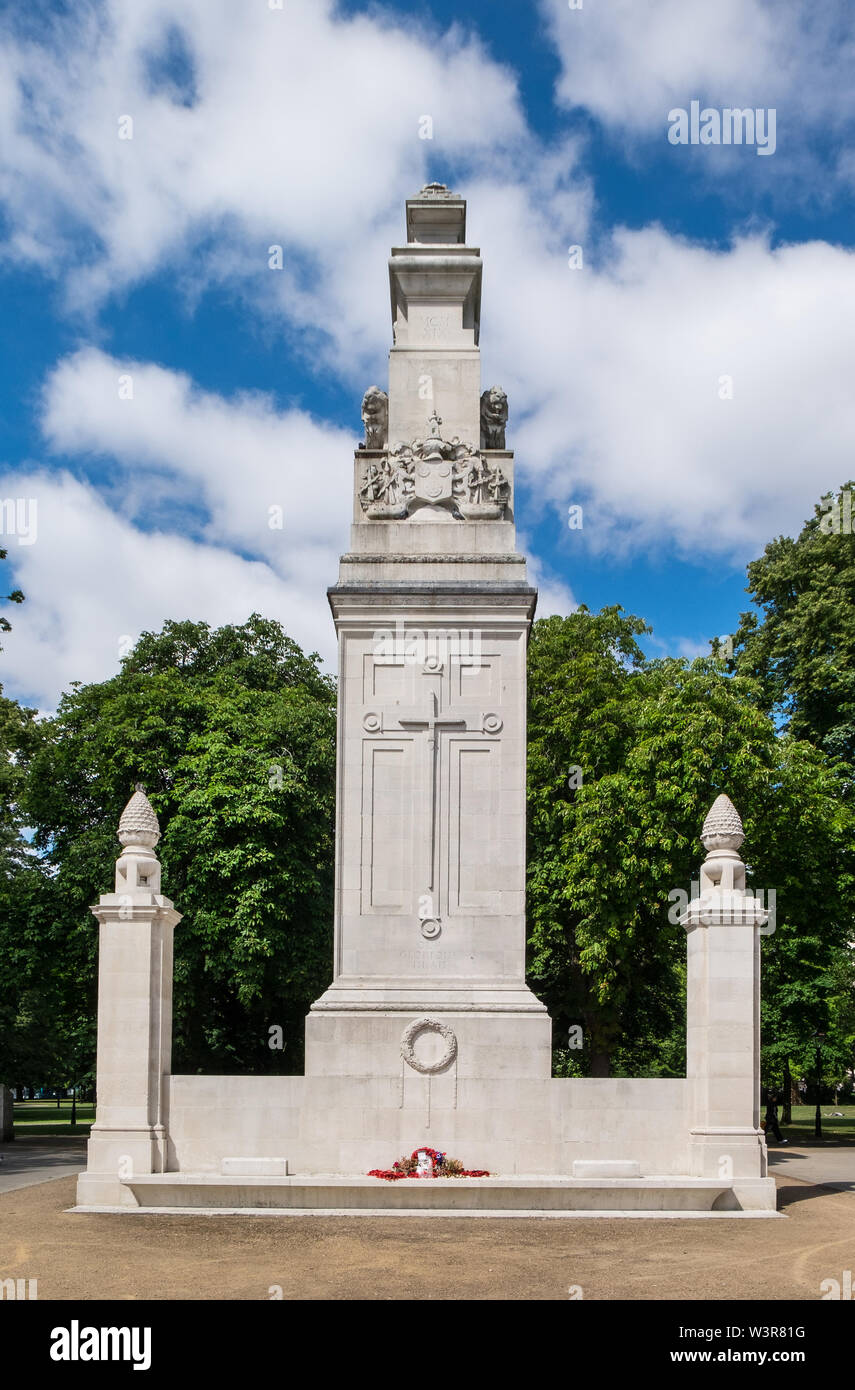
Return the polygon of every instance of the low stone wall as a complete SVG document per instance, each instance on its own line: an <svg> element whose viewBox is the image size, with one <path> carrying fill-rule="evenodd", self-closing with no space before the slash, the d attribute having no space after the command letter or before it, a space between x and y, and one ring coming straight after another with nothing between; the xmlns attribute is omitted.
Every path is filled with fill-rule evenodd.
<svg viewBox="0 0 855 1390"><path fill-rule="evenodd" d="M560 1140L562 1156L568 1167L575 1159L638 1159L643 1174L669 1175L689 1173L689 1101L688 1084L685 1078L591 1078L555 1080L550 1083L553 1100L554 1132Z"/></svg>
<svg viewBox="0 0 855 1390"><path fill-rule="evenodd" d="M346 1079L338 1077L174 1076L169 1081L168 1170L186 1172L219 1172L223 1158L285 1157L291 1173L355 1175L383 1165L421 1145L430 1145L497 1174L571 1174L574 1160L636 1160L645 1176L686 1174L689 1170L689 1128L686 1079L623 1079L477 1081L442 1076L407 1078L406 1093L399 1077Z"/></svg>

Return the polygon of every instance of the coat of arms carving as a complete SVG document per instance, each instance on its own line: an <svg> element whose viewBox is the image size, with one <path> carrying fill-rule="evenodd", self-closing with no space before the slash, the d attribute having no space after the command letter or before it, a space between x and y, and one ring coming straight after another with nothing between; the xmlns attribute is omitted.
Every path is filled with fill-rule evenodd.
<svg viewBox="0 0 855 1390"><path fill-rule="evenodd" d="M503 519L511 490L499 466L482 455L476 447L457 438L445 440L440 433L441 419L434 410L429 422L430 432L426 438L399 445L378 460L368 459L363 468L359 491L360 505L369 520L402 520L424 513L419 519L441 519L444 512L449 520L488 520Z"/></svg>

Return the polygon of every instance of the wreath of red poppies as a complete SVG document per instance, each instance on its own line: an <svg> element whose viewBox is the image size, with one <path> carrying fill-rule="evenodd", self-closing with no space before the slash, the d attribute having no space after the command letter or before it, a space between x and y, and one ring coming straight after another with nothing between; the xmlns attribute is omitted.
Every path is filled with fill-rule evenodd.
<svg viewBox="0 0 855 1390"><path fill-rule="evenodd" d="M388 1181L395 1181L407 1178L425 1178L432 1179L444 1177L486 1177L491 1175L485 1170L465 1170L460 1160L448 1158L447 1154L421 1145L409 1157L396 1161L390 1170L370 1170L367 1176L372 1176ZM418 1156L421 1152L428 1154L434 1162L431 1172L418 1172Z"/></svg>

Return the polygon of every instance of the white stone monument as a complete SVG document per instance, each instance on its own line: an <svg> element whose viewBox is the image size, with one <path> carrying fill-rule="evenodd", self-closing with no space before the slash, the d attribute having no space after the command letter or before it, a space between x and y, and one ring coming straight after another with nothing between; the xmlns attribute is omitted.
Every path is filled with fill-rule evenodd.
<svg viewBox="0 0 855 1390"><path fill-rule="evenodd" d="M481 258L465 241L465 202L440 185L430 185L407 203L407 245L393 250L389 266L393 325L388 394L372 385L362 403L365 440L356 453L352 539L329 597L339 641L339 677L334 978L307 1018L305 1077L170 1076L171 933L179 916L160 894L156 817L140 791L122 816L116 890L93 909L101 924L97 1119L77 1197L81 1206L490 1211L775 1211L758 1111L759 935L766 918L745 887L740 817L721 796L706 819L701 894L688 908L688 1075L677 1079L551 1079L551 1019L525 983L526 644L536 598L515 545L513 459L504 442L508 405L501 387L481 391L479 342ZM415 1150L437 1148L492 1176L386 1183L365 1174Z"/></svg>
<svg viewBox="0 0 855 1390"><path fill-rule="evenodd" d="M351 548L329 597L339 639L338 827L334 981L307 1020L306 1075L381 1075L390 1049L400 1051L403 1025L428 1015L452 1031L445 1037L433 1024L414 1031L401 1072L405 1095L420 1095L432 1074L434 1104L463 1081L503 1076L509 1085L550 1076L551 1026L546 1011L525 984L525 647L536 596L514 541L512 460L504 442L505 394L493 387L491 423L482 425L479 335L481 260L477 249L465 246L465 202L432 185L407 203L408 246L392 250L390 273L394 342L391 352L387 439L367 425L365 447L357 451ZM440 1066L453 1036L457 1050L453 1064ZM379 392L372 387L363 406L366 418Z"/></svg>

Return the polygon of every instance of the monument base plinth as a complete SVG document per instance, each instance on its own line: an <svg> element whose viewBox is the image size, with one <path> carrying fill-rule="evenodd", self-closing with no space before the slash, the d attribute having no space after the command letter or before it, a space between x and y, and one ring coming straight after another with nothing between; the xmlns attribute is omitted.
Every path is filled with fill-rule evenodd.
<svg viewBox="0 0 855 1390"><path fill-rule="evenodd" d="M342 1215L427 1214L484 1216L587 1215L707 1216L741 1211L775 1215L774 1183L747 1187L741 1197L729 1184L679 1177L577 1179L553 1176L383 1180L378 1178L323 1175L255 1179L204 1174L177 1173L141 1176L122 1185L138 1210L241 1212ZM86 1192L79 1190L79 1206L86 1206Z"/></svg>
<svg viewBox="0 0 855 1390"><path fill-rule="evenodd" d="M547 1081L551 1074L551 1022L543 1005L524 987L518 990L496 990L486 995L477 991L432 991L429 996L413 989L408 999L399 990L391 1003L384 990L330 990L315 1004L307 1018L305 1076L401 1077L403 1083L433 1076L439 1084L444 1080L521 1079Z"/></svg>

